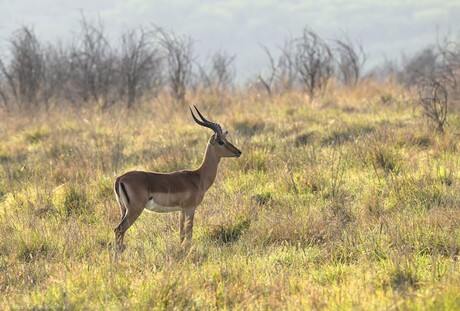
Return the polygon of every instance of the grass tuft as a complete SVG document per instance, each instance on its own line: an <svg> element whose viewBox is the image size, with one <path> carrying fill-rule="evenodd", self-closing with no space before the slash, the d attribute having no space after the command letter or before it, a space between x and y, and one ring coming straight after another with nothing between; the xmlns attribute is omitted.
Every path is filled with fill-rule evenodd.
<svg viewBox="0 0 460 311"><path fill-rule="evenodd" d="M53 209L63 216L77 215L81 215L87 213L89 205L87 198L83 190L75 185L70 183L68 183L59 186L53 190L52 199L52 203Z"/></svg>
<svg viewBox="0 0 460 311"><path fill-rule="evenodd" d="M236 223L228 224L222 224L212 229L208 234L210 240L215 241L222 244L231 243L238 241L241 237L244 232L250 227L251 221L250 219L237 219Z"/></svg>

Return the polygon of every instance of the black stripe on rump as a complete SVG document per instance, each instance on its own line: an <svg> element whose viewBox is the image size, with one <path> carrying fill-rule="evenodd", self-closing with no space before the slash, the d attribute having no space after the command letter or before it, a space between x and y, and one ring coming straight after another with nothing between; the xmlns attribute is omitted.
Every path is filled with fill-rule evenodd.
<svg viewBox="0 0 460 311"><path fill-rule="evenodd" d="M128 195L127 191L123 182L120 182L121 188L124 194L127 199L128 203L127 201L128 205L130 203L130 199Z"/></svg>

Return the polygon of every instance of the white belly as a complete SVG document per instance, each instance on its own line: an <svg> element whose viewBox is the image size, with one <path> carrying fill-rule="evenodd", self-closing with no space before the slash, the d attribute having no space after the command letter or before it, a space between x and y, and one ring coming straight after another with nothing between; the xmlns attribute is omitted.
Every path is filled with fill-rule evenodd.
<svg viewBox="0 0 460 311"><path fill-rule="evenodd" d="M177 206L166 207L164 206L159 205L152 199L153 200L149 200L146 206L146 209L153 212L162 213L172 212L177 211L181 211L182 209L181 207Z"/></svg>

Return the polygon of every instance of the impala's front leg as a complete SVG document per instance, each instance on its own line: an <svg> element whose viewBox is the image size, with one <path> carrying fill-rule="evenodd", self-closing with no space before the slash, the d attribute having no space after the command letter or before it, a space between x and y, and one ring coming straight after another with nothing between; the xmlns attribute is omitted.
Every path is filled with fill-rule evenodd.
<svg viewBox="0 0 460 311"><path fill-rule="evenodd" d="M180 241L182 245L186 240L191 242L193 230L193 222L195 210L197 208L193 207L195 208L187 208L181 211L180 214Z"/></svg>

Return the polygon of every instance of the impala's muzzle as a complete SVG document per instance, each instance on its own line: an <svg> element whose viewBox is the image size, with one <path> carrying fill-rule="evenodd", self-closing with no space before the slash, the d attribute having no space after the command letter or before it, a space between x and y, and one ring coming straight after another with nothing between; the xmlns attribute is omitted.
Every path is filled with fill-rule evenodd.
<svg viewBox="0 0 460 311"><path fill-rule="evenodd" d="M236 147L232 144L228 142L227 142L226 146L227 150L233 153L233 157L239 158L242 154L242 152ZM230 157L231 157L231 155L227 155Z"/></svg>

